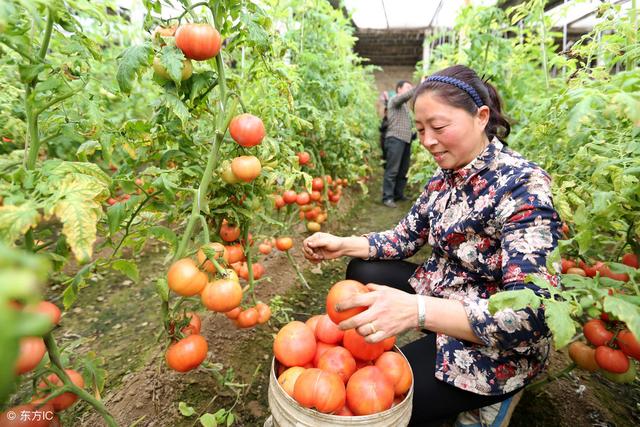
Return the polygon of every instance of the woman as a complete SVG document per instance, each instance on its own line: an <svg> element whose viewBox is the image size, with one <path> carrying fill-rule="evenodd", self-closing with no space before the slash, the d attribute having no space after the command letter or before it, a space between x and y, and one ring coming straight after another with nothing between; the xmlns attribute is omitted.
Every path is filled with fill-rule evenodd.
<svg viewBox="0 0 640 427"><path fill-rule="evenodd" d="M305 256L313 262L345 256L354 257L347 268L347 278L369 284L371 291L340 302L338 310L367 305L367 310L341 323L341 329L355 328L372 343L413 328L426 329L428 334L402 348L414 371L414 401L411 425L427 425L460 413L456 425L507 425L524 386L544 368L550 348L550 332L545 323L543 309L502 310L492 315L488 308L488 298L494 293L507 290L529 289L543 295L542 289L525 279L531 273L558 282L546 269L546 257L556 247L562 223L552 204L549 176L536 165L507 148L504 141L511 128L502 114L500 98L493 86L483 81L468 67L457 65L443 70L423 81L414 95L415 120L421 144L431 153L439 168L409 212L394 229L362 236L340 237L318 232L304 241ZM431 257L420 266L401 260L414 255L425 243L432 247Z"/></svg>

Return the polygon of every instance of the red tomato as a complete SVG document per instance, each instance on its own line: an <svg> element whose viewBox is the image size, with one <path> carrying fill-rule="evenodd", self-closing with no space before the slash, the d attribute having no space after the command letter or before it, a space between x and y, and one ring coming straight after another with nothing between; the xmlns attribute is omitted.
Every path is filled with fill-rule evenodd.
<svg viewBox="0 0 640 427"><path fill-rule="evenodd" d="M578 263L579 267L583 269L588 277L595 277L598 270L599 269L605 264L599 261L595 263L592 267L586 264L582 261L578 261L580 262Z"/></svg>
<svg viewBox="0 0 640 427"><path fill-rule="evenodd" d="M296 202L299 205L307 205L310 201L310 197L309 193L305 192L302 192L298 194L297 193Z"/></svg>
<svg viewBox="0 0 640 427"><path fill-rule="evenodd" d="M272 249L272 247L270 243L261 243L258 248L259 252L264 255L267 255L271 253Z"/></svg>
<svg viewBox="0 0 640 427"><path fill-rule="evenodd" d="M295 191L291 190L287 190L282 194L283 199L286 204L291 204L297 201L297 194Z"/></svg>
<svg viewBox="0 0 640 427"><path fill-rule="evenodd" d="M624 330L619 332L617 336L616 341L621 350L627 355L636 359L640 361L640 343L629 330Z"/></svg>
<svg viewBox="0 0 640 427"><path fill-rule="evenodd" d="M35 312L49 316L53 325L59 324L61 316L61 310L54 304L48 301L40 301L37 305L33 306L27 306L23 309L27 312Z"/></svg>
<svg viewBox="0 0 640 427"><path fill-rule="evenodd" d="M74 404L78 397L77 395L71 392L66 392L48 401L53 407L54 411L58 412L68 408L69 407ZM74 370L70 369L65 369L65 372L69 377L73 384L80 388L84 388L84 380L81 374ZM51 374L45 379L56 388L62 386L63 383L56 374ZM41 389L45 389L49 387L44 380L39 383L38 388Z"/></svg>
<svg viewBox="0 0 640 427"><path fill-rule="evenodd" d="M111 206L115 205L118 201L114 198L109 198L107 201L107 203Z"/></svg>
<svg viewBox="0 0 640 427"><path fill-rule="evenodd" d="M274 199L274 201L276 209L280 209L286 205L286 202L285 202L283 197L279 195L276 195Z"/></svg>
<svg viewBox="0 0 640 427"><path fill-rule="evenodd" d="M576 263L574 261L568 260L564 259L561 259L561 273L566 274L568 269L576 267Z"/></svg>
<svg viewBox="0 0 640 427"><path fill-rule="evenodd" d="M316 327L315 331L315 335L318 340L330 344L337 344L341 342L345 333L330 319L328 315L323 315L319 320Z"/></svg>
<svg viewBox="0 0 640 427"><path fill-rule="evenodd" d="M231 167L233 172L236 177L245 182L251 182L259 176L261 172L261 166L260 162L258 158L254 156L240 156L233 159L231 163Z"/></svg>
<svg viewBox="0 0 640 427"><path fill-rule="evenodd" d="M394 396L394 388L391 382L377 366L366 366L354 373L349 380L346 388L347 404L351 411L356 415L368 415L384 411L392 407Z"/></svg>
<svg viewBox="0 0 640 427"><path fill-rule="evenodd" d="M630 363L628 357L621 350L617 350L604 345L596 347L595 354L595 358L598 365L601 369L614 373L625 373L629 368Z"/></svg>
<svg viewBox="0 0 640 427"><path fill-rule="evenodd" d="M286 251L290 249L293 245L293 240L289 237L280 237L276 239L276 248L281 251Z"/></svg>
<svg viewBox="0 0 640 427"><path fill-rule="evenodd" d="M200 335L191 335L170 345L166 353L166 359L167 363L170 368L179 372L186 372L196 368L204 361L207 355L208 347L207 341Z"/></svg>
<svg viewBox="0 0 640 427"><path fill-rule="evenodd" d="M354 415L348 407L349 406L345 405L340 410L336 411L333 415L349 417Z"/></svg>
<svg viewBox="0 0 640 427"><path fill-rule="evenodd" d="M237 326L241 328L250 328L254 326L258 323L259 317L259 313L257 309L253 307L241 311L236 320Z"/></svg>
<svg viewBox="0 0 640 427"><path fill-rule="evenodd" d="M187 312L186 317L190 319L189 324L181 329L181 332L185 335L196 335L200 334L201 328L201 320L198 314L194 312Z"/></svg>
<svg viewBox="0 0 640 427"><path fill-rule="evenodd" d="M279 330L274 341L273 347L275 356L278 361L286 366L302 366L312 361L316 351L316 342L315 337L311 329L306 325L299 321L292 321Z"/></svg>
<svg viewBox="0 0 640 427"><path fill-rule="evenodd" d="M221 46L221 37L218 31L212 26L208 24L195 24L191 23L182 25L176 30L175 37L176 46L183 51L186 58L200 61L209 59L214 57L219 53Z"/></svg>
<svg viewBox="0 0 640 427"><path fill-rule="evenodd" d="M265 323L270 319L271 315L271 311L270 307L266 304L261 302L258 302L255 307L258 313L258 322L259 324L263 324Z"/></svg>
<svg viewBox="0 0 640 427"><path fill-rule="evenodd" d="M334 323L339 324L340 322L364 311L367 307L355 307L338 313L335 308L338 303L358 293L364 293L369 292L368 288L361 283L353 280L343 280L334 284L327 295L326 304L326 311L328 315Z"/></svg>
<svg viewBox="0 0 640 427"><path fill-rule="evenodd" d="M294 390L295 384L298 378L306 369L302 367L295 366L287 369L278 377L278 382L283 389L289 396L294 397Z"/></svg>
<svg viewBox="0 0 640 427"><path fill-rule="evenodd" d="M42 338L40 337L22 337L19 342L19 354L16 362L15 369L16 374L18 375L26 373L32 370L40 363L46 352L46 347Z"/></svg>
<svg viewBox="0 0 640 427"><path fill-rule="evenodd" d="M316 191L320 192L319 191L323 189L324 185L323 179L319 177L317 177L312 179L312 190Z"/></svg>
<svg viewBox="0 0 640 427"><path fill-rule="evenodd" d="M568 237L570 231L569 227L567 223L563 222L562 225L561 230L564 236L567 237Z"/></svg>
<svg viewBox="0 0 640 427"><path fill-rule="evenodd" d="M219 279L207 284L202 291L201 296L202 303L207 309L218 312L228 312L241 304L243 293L242 288L237 281L230 279Z"/></svg>
<svg viewBox="0 0 640 427"><path fill-rule="evenodd" d="M639 269L640 265L638 258L638 255L637 255L633 253L627 253L623 255L622 259L622 263L626 265L637 269L638 267Z"/></svg>
<svg viewBox="0 0 640 427"><path fill-rule="evenodd" d="M294 388L294 398L301 406L309 408L314 408L320 412L327 413L335 412L344 406L346 396L344 383L337 374L326 372L316 368L310 368L301 373L296 382Z"/></svg>
<svg viewBox="0 0 640 427"><path fill-rule="evenodd" d="M208 280L207 275L199 270L197 266L193 260L189 258L183 258L173 263L169 269L167 275L168 285L171 290L182 296L192 296L201 292Z"/></svg>
<svg viewBox="0 0 640 427"><path fill-rule="evenodd" d="M228 259L228 264L234 264L245 260L245 256L243 247L239 244L234 245L230 245L225 247L227 251Z"/></svg>
<svg viewBox="0 0 640 427"><path fill-rule="evenodd" d="M300 166L301 165L306 165L308 162L309 164L310 158L311 158L309 153L303 151L296 154L298 158Z"/></svg>
<svg viewBox="0 0 640 427"><path fill-rule="evenodd" d="M242 310L242 308L241 307L237 307L225 313L226 317L233 320L233 319L237 319Z"/></svg>
<svg viewBox="0 0 640 427"><path fill-rule="evenodd" d="M244 147L252 147L260 144L262 141L266 133L264 125L261 119L251 114L246 113L234 117L229 124L229 131L232 138L240 145Z"/></svg>
<svg viewBox="0 0 640 427"><path fill-rule="evenodd" d="M598 371L599 367L595 359L595 349L590 347L584 343L579 341L575 341L570 344L568 348L568 352L570 357L576 364L579 367L590 372Z"/></svg>
<svg viewBox="0 0 640 427"><path fill-rule="evenodd" d="M226 219L224 219L220 228L219 234L222 239L227 242L233 242L237 240L240 236L241 232L239 225L230 225Z"/></svg>
<svg viewBox="0 0 640 427"><path fill-rule="evenodd" d="M387 338L382 341L383 345L385 351L390 351L393 347L395 344L396 340L396 336L392 336L388 338Z"/></svg>
<svg viewBox="0 0 640 427"><path fill-rule="evenodd" d="M310 193L310 199L313 201L317 201L321 200L322 194L318 191L315 190Z"/></svg>
<svg viewBox="0 0 640 427"><path fill-rule="evenodd" d="M373 361L379 357L384 351L384 346L383 342L380 342L372 344L366 342L363 336L362 336L354 329L350 329L345 332L343 340L343 346L353 354L353 356L361 360Z"/></svg>
<svg viewBox="0 0 640 427"><path fill-rule="evenodd" d="M265 271L264 267L259 263L253 263L252 267L254 278L255 280L260 279L263 275ZM248 264L243 263L238 273L239 277L245 280L249 280Z"/></svg>
<svg viewBox="0 0 640 427"><path fill-rule="evenodd" d="M315 315L306 320L305 324L311 328L315 335L316 328L319 320L324 316L322 315Z"/></svg>
<svg viewBox="0 0 640 427"><path fill-rule="evenodd" d="M401 395L407 392L411 386L412 382L412 371L406 359L399 353L391 351L386 351L375 361L375 366L379 368L384 373L394 386L394 391L395 395Z"/></svg>
<svg viewBox="0 0 640 427"><path fill-rule="evenodd" d="M317 367L320 359L325 352L332 348L336 347L336 345L334 344L329 344L319 341L317 343L316 352L314 356L314 358L312 362L313 367Z"/></svg>
<svg viewBox="0 0 640 427"><path fill-rule="evenodd" d="M213 243L209 243L204 245L198 250L197 255L198 264L203 268L210 273L215 273L216 269L212 262L209 260L203 250L203 248L208 249L208 252L213 252L215 255L212 257L217 260L221 258L228 263L228 255L225 247L220 243L215 242ZM225 232L229 232L228 228ZM221 233L222 235L222 228Z"/></svg>
<svg viewBox="0 0 640 427"><path fill-rule="evenodd" d="M331 372L337 374L345 384L356 370L356 361L349 351L340 346L335 346L335 347L327 349L320 357L316 366L326 372Z"/></svg>
<svg viewBox="0 0 640 427"><path fill-rule="evenodd" d="M583 332L585 337L592 345L596 346L600 346L607 345L613 337L613 332L606 329L606 325L602 320L598 319L591 319L583 325Z"/></svg>

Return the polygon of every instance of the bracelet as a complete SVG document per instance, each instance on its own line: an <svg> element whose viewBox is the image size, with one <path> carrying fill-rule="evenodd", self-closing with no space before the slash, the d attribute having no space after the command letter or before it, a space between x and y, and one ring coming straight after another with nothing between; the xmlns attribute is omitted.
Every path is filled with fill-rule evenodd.
<svg viewBox="0 0 640 427"><path fill-rule="evenodd" d="M418 323L416 329L419 330L423 329L425 324L426 315L426 311L425 302L422 296L423 295L417 295L418 311Z"/></svg>

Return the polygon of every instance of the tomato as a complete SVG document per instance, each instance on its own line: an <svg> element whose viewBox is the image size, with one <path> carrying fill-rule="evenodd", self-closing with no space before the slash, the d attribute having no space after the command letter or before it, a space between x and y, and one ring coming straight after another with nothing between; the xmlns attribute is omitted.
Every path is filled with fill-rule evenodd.
<svg viewBox="0 0 640 427"><path fill-rule="evenodd" d="M315 334L316 328L319 321L323 316L324 315L315 315L306 320L305 324L311 328L315 336Z"/></svg>
<svg viewBox="0 0 640 427"><path fill-rule="evenodd" d="M324 185L324 182L322 178L318 177L312 179L312 190L316 191L320 192L319 191L323 189Z"/></svg>
<svg viewBox="0 0 640 427"><path fill-rule="evenodd" d="M278 382L283 389L289 396L294 397L294 387L296 382L298 378L306 369L302 367L296 367L287 368L283 373L278 376Z"/></svg>
<svg viewBox="0 0 640 427"><path fill-rule="evenodd" d="M251 114L246 113L234 117L229 124L229 131L232 138L240 145L244 147L252 147L260 144L265 136L265 128L261 119Z"/></svg>
<svg viewBox="0 0 640 427"><path fill-rule="evenodd" d="M74 404L78 397L77 395L71 392L65 392L49 401L53 407L54 411L58 412L68 408L69 407ZM81 374L74 370L70 369L65 369L65 372L69 377L73 384L80 388L84 388L84 380ZM46 379L53 387L57 388L63 385L63 383L56 374L50 374ZM38 384L38 389L46 389L49 387L44 380Z"/></svg>
<svg viewBox="0 0 640 427"><path fill-rule="evenodd" d="M339 194L334 194L330 196L329 197L329 201L334 204L338 203L341 197L341 195Z"/></svg>
<svg viewBox="0 0 640 427"><path fill-rule="evenodd" d="M393 385L395 395L398 396L408 392L412 383L412 371L406 359L399 353L388 351L382 354L375 362L375 366L379 368L383 373L390 380Z"/></svg>
<svg viewBox="0 0 640 427"><path fill-rule="evenodd" d="M221 47L221 37L218 31L212 26L208 24L196 24L191 23L182 25L176 30L175 37L176 46L183 52L186 58L192 59L200 61L210 59L217 55Z"/></svg>
<svg viewBox="0 0 640 427"><path fill-rule="evenodd" d="M317 341L316 351L312 362L312 366L314 367L318 367L318 364L320 359L325 352L332 348L336 347L336 344L329 344L319 341Z"/></svg>
<svg viewBox="0 0 640 427"><path fill-rule="evenodd" d="M315 330L315 337L320 341L330 344L337 344L341 342L345 333L330 319L328 315L322 315L318 321Z"/></svg>
<svg viewBox="0 0 640 427"><path fill-rule="evenodd" d="M572 274L579 275L585 277L587 276L586 272L581 268L573 267L567 269L566 274Z"/></svg>
<svg viewBox="0 0 640 427"><path fill-rule="evenodd" d="M340 410L336 411L333 415L339 416L343 416L347 417L354 416L353 412L349 409L347 405L344 405Z"/></svg>
<svg viewBox="0 0 640 427"><path fill-rule="evenodd" d="M111 206L112 206L119 202L114 198L109 198L107 201L107 203Z"/></svg>
<svg viewBox="0 0 640 427"><path fill-rule="evenodd" d="M215 273L216 271L215 267L211 261L207 259L207 257L203 250L205 248L214 253L213 258L218 259L222 258L225 262L228 262L228 255L225 247L220 243L215 242L213 243L209 243L204 245L198 250L197 255L198 264L210 273Z"/></svg>
<svg viewBox="0 0 640 427"><path fill-rule="evenodd" d="M241 328L250 328L258 324L259 317L259 313L257 309L252 307L245 310L241 311L236 320L236 325Z"/></svg>
<svg viewBox="0 0 640 427"><path fill-rule="evenodd" d="M343 346L348 350L358 359L372 361L378 358L384 351L384 344L380 342L372 344L366 342L364 337L359 334L355 329L350 329L345 332L343 340Z"/></svg>
<svg viewBox="0 0 640 427"><path fill-rule="evenodd" d="M280 237L276 239L276 248L281 251L286 251L290 249L293 245L293 241L292 238L288 237Z"/></svg>
<svg viewBox="0 0 640 427"><path fill-rule="evenodd" d="M307 230L310 232L317 232L321 230L321 225L317 222L313 221L309 221L307 224Z"/></svg>
<svg viewBox="0 0 640 427"><path fill-rule="evenodd" d="M273 348L275 357L278 361L286 366L302 366L312 361L316 352L316 342L315 337L311 329L305 324L299 321L292 321L279 330L275 338Z"/></svg>
<svg viewBox="0 0 640 427"><path fill-rule="evenodd" d="M344 280L336 283L332 286L327 296L326 303L326 312L334 323L339 324L340 322L364 311L367 307L355 307L338 313L335 308L338 303L358 293L364 293L369 292L368 288L361 283L353 280Z"/></svg>
<svg viewBox="0 0 640 427"><path fill-rule="evenodd" d="M310 193L310 200L315 201L320 201L322 197L322 195L320 192L320 191L315 190Z"/></svg>
<svg viewBox="0 0 640 427"><path fill-rule="evenodd" d="M623 373L612 373L605 370L601 371L602 375L606 378L614 382L619 383L631 383L635 381L636 373L636 368L634 363L630 363L627 371Z"/></svg>
<svg viewBox="0 0 640 427"><path fill-rule="evenodd" d="M384 350L387 351L391 350L394 346L396 341L396 336L392 336L387 338L382 341Z"/></svg>
<svg viewBox="0 0 640 427"><path fill-rule="evenodd" d="M300 166L301 165L305 165L308 163L309 163L311 157L309 153L302 151L304 152L299 152L296 154L298 158Z"/></svg>
<svg viewBox="0 0 640 427"><path fill-rule="evenodd" d="M310 197L309 193L305 192L302 192L298 194L297 193L296 202L299 205L307 205L310 201Z"/></svg>
<svg viewBox="0 0 640 427"><path fill-rule="evenodd" d="M264 255L267 255L271 253L272 249L272 247L270 243L261 243L258 248L259 252Z"/></svg>
<svg viewBox="0 0 640 427"><path fill-rule="evenodd" d="M633 253L627 253L623 255L621 263L626 265L630 267L636 268L636 269L640 267L639 258L638 260L638 255L637 255Z"/></svg>
<svg viewBox="0 0 640 427"><path fill-rule="evenodd" d="M46 347L42 337L22 337L19 342L19 354L16 362L15 369L16 374L18 375L26 373L34 369L40 363L46 352Z"/></svg>
<svg viewBox="0 0 640 427"><path fill-rule="evenodd" d="M590 372L598 371L599 367L595 359L595 349L590 347L586 344L582 342L576 341L570 344L568 348L569 357L575 362L577 366L581 368Z"/></svg>
<svg viewBox="0 0 640 427"><path fill-rule="evenodd" d="M591 319L583 325L583 333L586 338L592 345L597 346L602 346L608 344L613 337L613 332L606 329L606 325L602 320L598 319Z"/></svg>
<svg viewBox="0 0 640 427"><path fill-rule="evenodd" d="M253 275L255 280L259 279L263 276L265 272L265 267L261 264L256 262L252 265ZM243 263L238 273L239 277L243 278L245 280L249 280L249 276L248 265L245 263Z"/></svg>
<svg viewBox="0 0 640 427"><path fill-rule="evenodd" d="M595 277L598 270L604 264L600 261L596 262L597 263L592 266L590 266L583 262L584 261L579 261L578 266L583 269L588 277Z"/></svg>
<svg viewBox="0 0 640 427"><path fill-rule="evenodd" d="M274 200L275 205L276 209L280 209L286 205L286 202L285 202L283 197L279 195L275 195Z"/></svg>
<svg viewBox="0 0 640 427"><path fill-rule="evenodd" d="M174 37L176 31L178 27L177 25L172 25L168 27L158 26L154 29L151 36L153 41L155 42L157 37ZM164 43L160 44L164 46Z"/></svg>
<svg viewBox="0 0 640 427"><path fill-rule="evenodd" d="M233 320L237 319L242 310L243 309L239 306L229 311L225 312L226 317Z"/></svg>
<svg viewBox="0 0 640 427"><path fill-rule="evenodd" d="M40 301L37 305L33 306L26 306L23 311L30 312L35 312L49 316L51 320L52 325L56 325L59 324L61 316L61 310L54 304L48 301Z"/></svg>
<svg viewBox="0 0 640 427"><path fill-rule="evenodd" d="M616 337L616 341L621 350L627 355L636 359L640 361L640 343L629 330L621 330Z"/></svg>
<svg viewBox="0 0 640 427"><path fill-rule="evenodd" d="M166 80L172 80L169 72L161 62L160 57L154 57L153 64L153 69L155 74ZM193 72L193 67L191 62L189 59L185 59L182 63L182 69L180 78L181 82L190 78Z"/></svg>
<svg viewBox="0 0 640 427"><path fill-rule="evenodd" d="M576 267L576 263L573 261L562 258L561 261L561 272L564 274L566 274L568 269L571 268Z"/></svg>
<svg viewBox="0 0 640 427"><path fill-rule="evenodd" d="M286 204L291 204L296 202L297 198L297 194L295 191L291 190L287 190L282 194L283 199Z"/></svg>
<svg viewBox="0 0 640 427"><path fill-rule="evenodd" d="M630 362L627 356L621 350L617 350L604 345L596 347L595 354L595 358L598 365L603 370L619 374L627 372L629 368Z"/></svg>
<svg viewBox="0 0 640 427"><path fill-rule="evenodd" d="M301 406L309 408L314 408L320 412L325 413L331 413L336 411L344 406L346 397L345 387L343 382L337 374L326 372L316 368L310 368L301 373L298 377L294 387L294 398Z"/></svg>
<svg viewBox="0 0 640 427"><path fill-rule="evenodd" d="M183 258L173 263L169 269L167 275L168 285L171 290L182 296L192 296L201 292L208 280L207 275L199 270L197 266L193 260L189 258Z"/></svg>
<svg viewBox="0 0 640 427"><path fill-rule="evenodd" d="M345 384L346 384L351 376L356 370L356 361L350 352L341 346L335 346L335 347L327 349L319 358L317 365L318 368L324 370L322 371L331 372L337 374Z"/></svg>
<svg viewBox="0 0 640 427"><path fill-rule="evenodd" d="M48 402L42 406L34 402L28 404L20 405L14 407L8 408L6 412L0 413L0 427L49 427L55 425L51 423L55 418L53 406ZM23 413L30 416L21 417ZM9 416L9 412L13 414L13 416Z"/></svg>
<svg viewBox="0 0 640 427"><path fill-rule="evenodd" d="M239 244L234 245L229 245L225 247L227 252L228 260L228 264L233 264L245 260L245 256L243 247Z"/></svg>
<svg viewBox="0 0 640 427"><path fill-rule="evenodd" d="M231 163L231 167L234 174L236 176L241 180L245 182L251 182L260 175L261 171L261 166L260 162L258 158L254 156L240 156L233 159Z"/></svg>
<svg viewBox="0 0 640 427"><path fill-rule="evenodd" d="M220 177L225 183L233 185L238 183L239 182L240 182L239 178L233 173L230 162L225 162L225 164L222 169L220 173Z"/></svg>
<svg viewBox="0 0 640 427"><path fill-rule="evenodd" d="M237 240L240 236L241 232L240 227L236 225L229 225L228 220L224 219L221 225L219 234L222 239L226 242L233 242Z"/></svg>
<svg viewBox="0 0 640 427"><path fill-rule="evenodd" d="M259 324L263 324L267 322L270 318L271 316L271 308L267 304L260 302L258 302L255 307L258 313L258 322Z"/></svg>
<svg viewBox="0 0 640 427"><path fill-rule="evenodd" d="M366 366L355 372L348 381L346 389L347 404L351 411L356 415L368 415L384 411L392 407L394 396L394 388L391 382L377 366Z"/></svg>
<svg viewBox="0 0 640 427"><path fill-rule="evenodd" d="M202 303L207 309L218 312L228 312L241 304L243 293L242 288L237 281L229 279L219 279L206 285L201 294Z"/></svg>
<svg viewBox="0 0 640 427"><path fill-rule="evenodd" d="M206 340L200 335L191 335L170 345L166 353L166 359L167 363L170 368L179 372L186 372L196 368L205 360L208 350L208 345Z"/></svg>
<svg viewBox="0 0 640 427"><path fill-rule="evenodd" d="M201 328L201 318L197 313L193 312L187 312L186 317L190 319L189 324L181 329L181 332L185 335L196 335L200 334Z"/></svg>
<svg viewBox="0 0 640 427"><path fill-rule="evenodd" d="M566 237L570 236L569 235L570 230L568 224L564 222L562 224L561 230L562 234Z"/></svg>

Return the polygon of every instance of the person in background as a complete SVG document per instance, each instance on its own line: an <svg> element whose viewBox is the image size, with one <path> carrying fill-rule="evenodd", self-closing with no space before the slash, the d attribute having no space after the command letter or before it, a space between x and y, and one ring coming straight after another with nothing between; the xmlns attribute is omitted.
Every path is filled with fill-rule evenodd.
<svg viewBox="0 0 640 427"><path fill-rule="evenodd" d="M404 193L407 181L407 173L409 168L410 160L412 133L412 121L407 103L413 96L415 89L410 82L402 80L396 84L396 95L390 98L387 104L387 127L384 142L385 168L383 182L383 190L382 201L385 206L392 208L397 206L395 201L406 200Z"/></svg>
<svg viewBox="0 0 640 427"><path fill-rule="evenodd" d="M543 306L500 310L493 313L489 310L489 297L502 291L525 290L548 297L548 291L529 279L529 274L558 287L558 278L547 269L547 259L557 246L561 233L561 220L553 205L550 176L537 165L505 146L511 127L501 110L501 101L496 89L466 66L457 65L438 72L422 81L414 96L415 121L421 145L430 153L439 167L405 217L393 228L360 236L341 237L318 232L304 240L304 257L314 262L345 256L353 257L347 268L346 278L366 284L370 292L357 294L338 302L335 309L340 311L364 305L366 310L340 323L342 330L354 328L369 342L378 342L413 328L427 333L402 348L415 374L411 426L439 426L442 421L457 416L456 427L506 427L526 385L545 369L551 349L551 337ZM421 265L405 261L427 243L431 248L431 256Z"/></svg>

